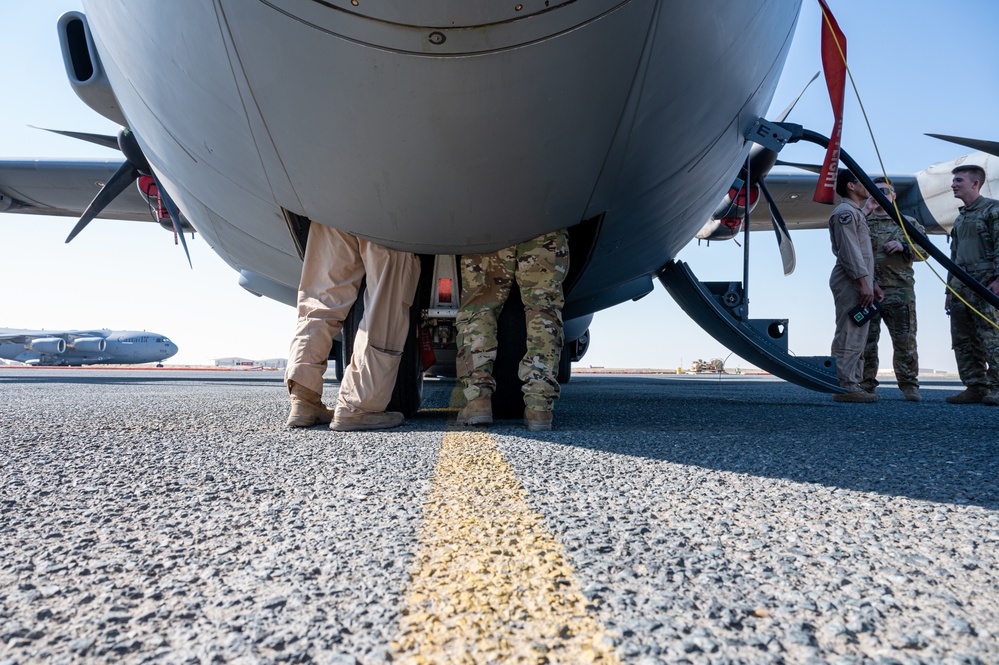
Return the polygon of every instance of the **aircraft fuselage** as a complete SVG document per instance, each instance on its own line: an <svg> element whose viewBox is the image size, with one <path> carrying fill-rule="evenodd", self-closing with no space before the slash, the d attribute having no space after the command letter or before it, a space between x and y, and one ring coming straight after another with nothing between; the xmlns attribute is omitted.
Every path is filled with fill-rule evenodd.
<svg viewBox="0 0 999 665"><path fill-rule="evenodd" d="M193 225L230 265L294 294L302 264L288 219L297 215L394 247L420 253L461 254L498 249L554 229L579 226L567 318L585 315L650 291L654 273L692 239L730 185L748 148L743 135L768 107L785 60L800 7L800 0L760 3L585 0L503 6L450 1L361 3L302 0L189 0L180 11L173 3L118 3L83 0L94 44L120 107L151 166Z"/></svg>

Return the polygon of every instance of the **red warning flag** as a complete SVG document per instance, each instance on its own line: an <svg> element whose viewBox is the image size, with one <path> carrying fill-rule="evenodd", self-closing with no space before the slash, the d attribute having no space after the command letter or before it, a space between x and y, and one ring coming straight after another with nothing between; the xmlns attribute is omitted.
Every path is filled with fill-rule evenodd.
<svg viewBox="0 0 999 665"><path fill-rule="evenodd" d="M834 204L836 179L839 167L839 159L842 131L844 96L846 73L846 39L824 0L818 0L822 11L821 53L824 74L834 114L834 125L813 200L819 203Z"/></svg>

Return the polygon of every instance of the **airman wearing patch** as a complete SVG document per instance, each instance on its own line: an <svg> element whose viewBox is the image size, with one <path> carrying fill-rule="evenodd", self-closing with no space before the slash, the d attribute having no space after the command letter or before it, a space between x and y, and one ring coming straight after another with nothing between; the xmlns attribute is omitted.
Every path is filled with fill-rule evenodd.
<svg viewBox="0 0 999 665"><path fill-rule="evenodd" d="M867 207L875 206L867 216L874 258L874 276L884 294L881 311L871 317L864 355L864 365L862 387L872 394L878 385L877 374L879 366L878 348L882 320L888 329L893 348L893 367L898 386L906 401L922 401L918 389L918 356L916 340L917 327L915 301L913 262L925 260L926 256L910 246L904 230L872 198ZM883 176L873 179L880 191L891 201L895 200L895 191ZM922 233L924 228L914 218L906 217L907 221Z"/></svg>
<svg viewBox="0 0 999 665"><path fill-rule="evenodd" d="M999 317L999 311L987 303L956 277L949 275L948 284L960 298L952 296L948 289L944 305L950 311L952 342L960 377L966 388L964 392L946 397L946 401L955 404L980 403L993 406L999 404ZM999 295L999 201L981 196L980 189L985 182L985 172L981 166L964 164L953 169L952 190L955 196L964 203L951 231L951 259L995 294ZM982 316L971 310L973 306Z"/></svg>
<svg viewBox="0 0 999 665"><path fill-rule="evenodd" d="M561 313L564 302L562 284L568 271L569 259L567 233L564 229L544 234L533 239L493 253L462 256L461 264L462 290L460 310L457 317L458 345L457 370L468 403L458 414L457 423L463 425L486 425L492 423L491 396L497 385L491 373L497 352L497 320L515 280L519 287L526 315L526 352L517 375L524 382L525 422L530 431L551 430L553 406L561 391L556 378L563 341L563 323Z"/></svg>
<svg viewBox="0 0 999 665"><path fill-rule="evenodd" d="M863 377L863 355L868 333L868 322L857 327L849 315L850 310L859 305L869 306L876 297L880 300L883 294L877 284L873 284L874 264L869 229L862 210L863 205L869 196L867 190L848 169L840 169L837 179L836 191L843 199L830 216L829 225L832 250L837 259L829 281L835 305L836 328L831 351L836 360L836 372L841 386L847 392L833 395L833 401L866 403L878 401L878 395L865 391L860 384Z"/></svg>

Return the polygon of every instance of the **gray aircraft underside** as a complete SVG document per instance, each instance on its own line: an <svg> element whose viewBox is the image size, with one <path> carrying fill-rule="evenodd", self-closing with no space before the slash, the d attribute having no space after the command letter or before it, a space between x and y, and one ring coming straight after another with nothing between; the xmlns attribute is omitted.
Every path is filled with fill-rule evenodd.
<svg viewBox="0 0 999 665"><path fill-rule="evenodd" d="M130 364L157 363L176 355L178 346L165 336L154 332L101 329L91 330L39 330L0 328L0 358L30 365L61 366L74 366L104 364Z"/></svg>
<svg viewBox="0 0 999 665"><path fill-rule="evenodd" d="M86 18L111 91L151 166L191 223L230 265L294 290L302 267L288 212L395 247L421 253L460 254L501 248L551 230L585 223L565 315L580 317L650 291L654 273L693 238L730 184L748 147L743 135L769 106L797 21L800 0L755 3L580 0L537 5L472 7L462 2L348 4L296 0L195 2L122 4L85 0Z"/></svg>

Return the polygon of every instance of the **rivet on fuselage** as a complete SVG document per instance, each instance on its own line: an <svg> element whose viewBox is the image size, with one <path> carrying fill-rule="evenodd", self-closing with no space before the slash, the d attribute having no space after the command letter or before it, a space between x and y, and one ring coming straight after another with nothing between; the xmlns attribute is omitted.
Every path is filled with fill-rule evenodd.
<svg viewBox="0 0 999 665"><path fill-rule="evenodd" d="M446 37L442 32L436 31L429 34L428 39L432 44L439 45L445 43Z"/></svg>

